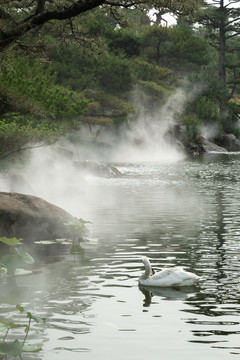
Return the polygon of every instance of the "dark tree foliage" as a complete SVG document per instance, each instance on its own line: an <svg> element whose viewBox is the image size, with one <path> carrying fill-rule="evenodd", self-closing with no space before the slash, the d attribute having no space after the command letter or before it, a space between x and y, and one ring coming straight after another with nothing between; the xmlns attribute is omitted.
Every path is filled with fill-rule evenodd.
<svg viewBox="0 0 240 360"><path fill-rule="evenodd" d="M236 37L240 34L240 9L238 6L240 2L235 0L230 1L222 0L216 0L207 2L204 14L198 19L204 26L207 32L207 38L210 45L217 49L218 55L218 67L219 79L224 89L226 88L227 75L226 71L228 66L227 61L227 54L230 50L232 52L230 41L231 40Z"/></svg>
<svg viewBox="0 0 240 360"><path fill-rule="evenodd" d="M100 7L105 11L111 12L113 16L118 17L118 10L123 8L136 9L164 8L170 11L184 13L194 13L202 4L202 0L151 0L145 1L123 0L120 1L114 0L109 1L105 0L83 0L73 1L69 0L61 1L54 0L50 1L46 0L2 0L0 6L0 50L3 50L7 47L23 38L27 33L35 31L45 24L54 21L63 21L68 20L71 24L71 20L79 15L95 8Z"/></svg>

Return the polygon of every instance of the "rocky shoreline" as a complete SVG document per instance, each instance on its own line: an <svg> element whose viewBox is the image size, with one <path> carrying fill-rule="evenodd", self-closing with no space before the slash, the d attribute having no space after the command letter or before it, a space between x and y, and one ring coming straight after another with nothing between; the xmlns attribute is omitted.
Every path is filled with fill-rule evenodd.
<svg viewBox="0 0 240 360"><path fill-rule="evenodd" d="M65 224L67 222L76 220L76 219L64 210L40 198L35 196L17 193L4 192L0 192L0 237L15 237L24 239L25 242L32 243L37 240L43 240L61 238L69 236L69 230Z"/></svg>
<svg viewBox="0 0 240 360"><path fill-rule="evenodd" d="M8 192L0 192L0 236L23 238L26 243L30 244L37 240L52 240L59 238L68 237L69 231L65 223L76 220L73 216L64 210L36 196L31 195L27 195L29 189L29 185L22 176L12 172L0 176L7 176L8 181L12 184L12 189ZM192 156L196 156L213 152L217 153L236 152L240 151L240 141L232 134L224 134L221 143L212 142L200 136L198 143L189 142L185 145L180 141L177 142L181 150ZM121 172L115 167L111 165L92 161L73 161L72 156L69 159L78 172L87 171L95 176L106 177L121 177Z"/></svg>
<svg viewBox="0 0 240 360"><path fill-rule="evenodd" d="M221 141L216 142L210 141L204 138L205 137L200 137L198 143L189 142L185 147L187 153L196 155L200 155L206 153L214 152L218 153L235 152L239 152L240 150L240 140L236 138L236 136L232 134L224 134Z"/></svg>

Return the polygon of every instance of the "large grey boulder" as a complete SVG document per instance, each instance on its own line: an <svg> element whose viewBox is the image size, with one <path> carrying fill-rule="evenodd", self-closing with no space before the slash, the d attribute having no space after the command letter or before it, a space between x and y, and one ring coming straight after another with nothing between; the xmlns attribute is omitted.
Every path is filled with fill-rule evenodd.
<svg viewBox="0 0 240 360"><path fill-rule="evenodd" d="M202 144L201 144L204 151L205 152L207 153L212 152L216 152L220 153L227 152L226 148L221 147L214 143L207 140L203 138Z"/></svg>
<svg viewBox="0 0 240 360"><path fill-rule="evenodd" d="M13 237L22 238L28 242L32 242L36 240L51 240L68 236L68 228L63 224L69 221L74 221L74 217L62 209L38 197L24 194L14 193L0 192L0 236Z"/></svg>
<svg viewBox="0 0 240 360"><path fill-rule="evenodd" d="M224 146L228 151L232 152L236 152L240 151L240 140L236 138L236 136L232 134L224 134L223 137L222 142L222 146Z"/></svg>

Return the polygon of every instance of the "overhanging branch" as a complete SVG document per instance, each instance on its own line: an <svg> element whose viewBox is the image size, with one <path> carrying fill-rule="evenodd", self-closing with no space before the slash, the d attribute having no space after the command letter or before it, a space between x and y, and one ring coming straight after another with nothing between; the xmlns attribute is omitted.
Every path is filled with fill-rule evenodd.
<svg viewBox="0 0 240 360"><path fill-rule="evenodd" d="M70 6L55 10L50 11L40 11L44 10L45 0L39 0L38 3L35 14L28 17L23 20L16 25L9 28L12 29L1 34L0 41L0 51L3 51L7 47L13 43L18 39L31 30L52 20L63 20L78 16L80 14L88 11L94 8L104 4L107 0L81 0L74 2ZM6 12L0 8L5 19L14 19ZM1 18L1 11L0 16Z"/></svg>

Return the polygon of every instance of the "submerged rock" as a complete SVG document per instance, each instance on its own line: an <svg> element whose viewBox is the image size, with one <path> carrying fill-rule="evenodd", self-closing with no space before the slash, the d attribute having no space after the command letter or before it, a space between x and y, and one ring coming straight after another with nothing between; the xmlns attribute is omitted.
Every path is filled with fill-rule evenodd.
<svg viewBox="0 0 240 360"><path fill-rule="evenodd" d="M74 217L61 208L50 203L38 197L24 194L14 193L0 192L0 236L23 238L25 241L32 242L37 240L62 238L68 236L68 228L63 224L69 221L74 221Z"/></svg>
<svg viewBox="0 0 240 360"><path fill-rule="evenodd" d="M74 161L74 165L76 169L90 173L93 175L97 176L110 178L113 177L121 177L121 172L115 167L111 165L107 164L99 163L99 162L84 160L86 161Z"/></svg>

